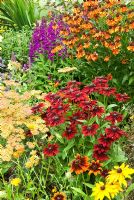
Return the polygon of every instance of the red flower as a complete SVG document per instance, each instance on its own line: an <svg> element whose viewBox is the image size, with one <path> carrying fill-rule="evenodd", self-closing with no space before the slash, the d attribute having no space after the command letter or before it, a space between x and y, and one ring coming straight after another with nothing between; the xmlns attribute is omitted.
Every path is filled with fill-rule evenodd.
<svg viewBox="0 0 134 200"><path fill-rule="evenodd" d="M63 133L63 137L64 137L69 140L73 138L74 138L74 137L77 132L77 130L75 126L71 125L70 126L66 128L65 132Z"/></svg>
<svg viewBox="0 0 134 200"><path fill-rule="evenodd" d="M32 137L33 135L31 131L29 130L28 130L24 132L25 136L28 137Z"/></svg>
<svg viewBox="0 0 134 200"><path fill-rule="evenodd" d="M109 138L113 140L114 141L118 140L120 137L124 135L125 137L126 135L127 134L118 127L113 125L114 126L110 126L110 127L105 129L105 131L107 138Z"/></svg>
<svg viewBox="0 0 134 200"><path fill-rule="evenodd" d="M70 116L69 119L71 122L71 124L80 124L82 123L78 120L83 120L85 116L83 112L79 111L75 112L77 113L72 114L71 118Z"/></svg>
<svg viewBox="0 0 134 200"><path fill-rule="evenodd" d="M93 173L95 176L101 173L102 169L101 167L102 165L99 161L99 160L96 161L92 160L89 164L89 169L88 167L89 172L88 173L89 175Z"/></svg>
<svg viewBox="0 0 134 200"><path fill-rule="evenodd" d="M79 82L78 82L74 80L73 81L69 81L67 84L67 87L74 88L75 88L81 85L83 83Z"/></svg>
<svg viewBox="0 0 134 200"><path fill-rule="evenodd" d="M113 112L111 112L110 115L105 118L105 119L109 121L113 124L115 124L117 122L121 122L123 120L123 116L119 113L115 111Z"/></svg>
<svg viewBox="0 0 134 200"><path fill-rule="evenodd" d="M89 98L86 93L83 92L79 90L80 91L76 91L72 93L69 95L68 94L68 98L72 101L76 103L79 102L86 100L90 99Z"/></svg>
<svg viewBox="0 0 134 200"><path fill-rule="evenodd" d="M71 87L65 87L61 89L60 89L58 93L61 97L68 98L75 92L79 91L79 88L75 87L77 88Z"/></svg>
<svg viewBox="0 0 134 200"><path fill-rule="evenodd" d="M92 81L96 86L101 88L102 87L108 87L108 86L107 82L108 84L108 79L105 77L97 77Z"/></svg>
<svg viewBox="0 0 134 200"><path fill-rule="evenodd" d="M79 104L79 105L82 109L86 111L91 109L92 107L92 106L96 105L97 101L95 100L89 100L91 101L87 100L87 102L85 99L83 102L82 100Z"/></svg>
<svg viewBox="0 0 134 200"><path fill-rule="evenodd" d="M129 100L131 98L125 93L126 94L121 94L119 93L114 96L116 96L116 100L120 102L125 102Z"/></svg>
<svg viewBox="0 0 134 200"><path fill-rule="evenodd" d="M65 122L65 120L64 116L60 115L58 115L55 113L49 113L51 114L47 113L47 114L43 119L47 122L45 123L49 126L57 126Z"/></svg>
<svg viewBox="0 0 134 200"><path fill-rule="evenodd" d="M46 100L53 104L54 103L58 102L62 102L62 98L57 94L49 93L45 96L45 100Z"/></svg>
<svg viewBox="0 0 134 200"><path fill-rule="evenodd" d="M34 114L39 113L37 112L42 112L43 106L44 108L44 103L38 103L40 104L33 106L35 107L31 107L33 108L31 109Z"/></svg>
<svg viewBox="0 0 134 200"><path fill-rule="evenodd" d="M107 96L114 95L116 91L116 88L113 88L108 87L104 88L101 88L99 92L99 93L104 95Z"/></svg>
<svg viewBox="0 0 134 200"><path fill-rule="evenodd" d="M82 133L84 136L88 136L92 135L92 136L96 134L97 134L97 130L99 127L99 125L97 124L93 124L90 126L83 126L82 129Z"/></svg>
<svg viewBox="0 0 134 200"><path fill-rule="evenodd" d="M97 144L95 145L94 146L93 157L97 160L104 161L109 159L107 158L109 158L106 154L109 149L109 147L106 147L101 144Z"/></svg>
<svg viewBox="0 0 134 200"><path fill-rule="evenodd" d="M110 147L113 141L110 137L106 137L108 136L106 135L101 134L99 140L98 138L98 143L103 145L105 147Z"/></svg>
<svg viewBox="0 0 134 200"><path fill-rule="evenodd" d="M89 95L90 94L94 92L97 92L98 90L97 86L94 84L90 84L92 85L88 85L83 88L82 91Z"/></svg>
<svg viewBox="0 0 134 200"><path fill-rule="evenodd" d="M96 116L101 117L101 116L104 112L104 108L102 107L97 106L93 106L91 110L90 110L91 112L91 116L94 117Z"/></svg>
<svg viewBox="0 0 134 200"><path fill-rule="evenodd" d="M56 156L59 152L59 145L55 143L56 144L47 144L49 145L45 148L44 149L43 151L44 155L49 156Z"/></svg>
<svg viewBox="0 0 134 200"><path fill-rule="evenodd" d="M106 177L108 176L109 170L107 169L105 169L101 171L101 176L105 178Z"/></svg>
<svg viewBox="0 0 134 200"><path fill-rule="evenodd" d="M55 113L58 114L62 114L66 112L69 108L69 104L64 104L60 102L58 102L54 104L46 110L48 114L49 112L51 114L52 111L55 115Z"/></svg>
<svg viewBox="0 0 134 200"><path fill-rule="evenodd" d="M88 161L88 157L86 156L82 156L78 154L77 155L75 159L75 160L72 161L71 166L70 172L71 171L72 172L76 172L74 173L78 174L82 173L88 170L89 165Z"/></svg>

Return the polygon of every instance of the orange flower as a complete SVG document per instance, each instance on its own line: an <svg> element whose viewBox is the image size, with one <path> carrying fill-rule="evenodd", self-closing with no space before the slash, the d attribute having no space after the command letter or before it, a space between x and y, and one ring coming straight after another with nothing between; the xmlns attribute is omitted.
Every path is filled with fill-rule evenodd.
<svg viewBox="0 0 134 200"><path fill-rule="evenodd" d="M95 51L93 54L90 54L91 58L92 61L96 61L98 59L98 55Z"/></svg>
<svg viewBox="0 0 134 200"><path fill-rule="evenodd" d="M127 48L128 50L133 52L134 50L134 42L132 42L132 44L131 42Z"/></svg>
<svg viewBox="0 0 134 200"><path fill-rule="evenodd" d="M70 172L71 170L71 172L75 172L76 174L80 174L88 170L89 165L88 160L89 160L87 156L82 156L78 154L77 155L75 159L75 160L72 161L71 166Z"/></svg>
<svg viewBox="0 0 134 200"><path fill-rule="evenodd" d="M67 200L66 195L65 193L61 192L56 192L52 198L50 199L53 200Z"/></svg>
<svg viewBox="0 0 134 200"><path fill-rule="evenodd" d="M121 63L124 64L126 64L128 60L126 59L122 59Z"/></svg>
<svg viewBox="0 0 134 200"><path fill-rule="evenodd" d="M63 47L60 45L51 50L51 53L56 53L62 49Z"/></svg>
<svg viewBox="0 0 134 200"><path fill-rule="evenodd" d="M108 57L107 55L104 59L105 62L108 62L110 59L109 55Z"/></svg>
<svg viewBox="0 0 134 200"><path fill-rule="evenodd" d="M114 49L113 48L112 53L115 55L119 54L120 50L118 49Z"/></svg>
<svg viewBox="0 0 134 200"><path fill-rule="evenodd" d="M102 167L101 169L102 164L100 164L99 160L96 161L92 160L90 164L89 162L89 169L88 167L89 172L88 173L89 175L93 173L95 176L101 173L102 169Z"/></svg>

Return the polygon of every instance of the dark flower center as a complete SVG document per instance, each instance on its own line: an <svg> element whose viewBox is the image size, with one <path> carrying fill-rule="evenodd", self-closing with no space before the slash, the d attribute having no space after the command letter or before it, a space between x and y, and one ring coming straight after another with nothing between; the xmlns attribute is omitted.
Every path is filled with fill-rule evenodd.
<svg viewBox="0 0 134 200"><path fill-rule="evenodd" d="M100 188L101 190L105 190L105 186L101 186Z"/></svg>
<svg viewBox="0 0 134 200"><path fill-rule="evenodd" d="M63 196L62 195L58 195L56 198L56 200L63 200Z"/></svg>
<svg viewBox="0 0 134 200"><path fill-rule="evenodd" d="M76 120L78 119L78 116L72 116L74 117L71 119Z"/></svg>
<svg viewBox="0 0 134 200"><path fill-rule="evenodd" d="M52 146L47 148L49 149L47 150L51 150L50 151L54 148Z"/></svg>
<svg viewBox="0 0 134 200"><path fill-rule="evenodd" d="M54 119L56 121L57 121L61 118L59 116L55 116Z"/></svg>
<svg viewBox="0 0 134 200"><path fill-rule="evenodd" d="M75 159L75 164L78 165L79 165L81 161L78 159L76 161Z"/></svg>
<svg viewBox="0 0 134 200"><path fill-rule="evenodd" d="M114 132L118 130L117 129L116 127L112 127L112 129Z"/></svg>
<svg viewBox="0 0 134 200"><path fill-rule="evenodd" d="M80 94L76 94L76 97L80 97L81 94L79 93Z"/></svg>
<svg viewBox="0 0 134 200"><path fill-rule="evenodd" d="M90 131L92 130L92 127L87 127L87 130Z"/></svg>
<svg viewBox="0 0 134 200"><path fill-rule="evenodd" d="M94 170L97 170L98 169L98 165L96 164L92 164L90 168Z"/></svg>
<svg viewBox="0 0 134 200"><path fill-rule="evenodd" d="M71 133L72 131L71 127L70 129L69 127L67 130L67 133Z"/></svg>
<svg viewBox="0 0 134 200"><path fill-rule="evenodd" d="M121 167L120 169L119 167L117 170L117 173L121 173L122 171Z"/></svg>
<svg viewBox="0 0 134 200"><path fill-rule="evenodd" d="M113 117L117 117L119 115L117 113L113 113Z"/></svg>
<svg viewBox="0 0 134 200"><path fill-rule="evenodd" d="M60 105L59 107L58 105L58 110L62 110L63 108L64 107Z"/></svg>

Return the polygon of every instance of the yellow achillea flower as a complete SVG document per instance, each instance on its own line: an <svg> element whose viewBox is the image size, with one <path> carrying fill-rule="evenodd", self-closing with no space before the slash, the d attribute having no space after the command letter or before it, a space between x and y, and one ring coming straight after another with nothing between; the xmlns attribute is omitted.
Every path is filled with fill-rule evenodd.
<svg viewBox="0 0 134 200"><path fill-rule="evenodd" d="M114 198L121 190L122 192L121 186L120 188L119 184L114 184L114 185L106 183L106 184L102 182L98 182L100 183L96 183L95 187L93 189L92 195L90 195L94 197L94 200L103 200L105 196L106 197L109 199Z"/></svg>
<svg viewBox="0 0 134 200"><path fill-rule="evenodd" d="M119 168L119 166L115 166L113 170L110 171L108 177L107 176L107 181L108 183L112 183L119 182L120 186L121 185L127 186L127 181L124 179L128 178L131 179L131 176L129 175L134 174L134 169L128 167L130 166L128 165L125 166L124 162Z"/></svg>
<svg viewBox="0 0 134 200"><path fill-rule="evenodd" d="M15 178L11 180L11 185L16 186L17 186L21 183L21 179L19 178Z"/></svg>

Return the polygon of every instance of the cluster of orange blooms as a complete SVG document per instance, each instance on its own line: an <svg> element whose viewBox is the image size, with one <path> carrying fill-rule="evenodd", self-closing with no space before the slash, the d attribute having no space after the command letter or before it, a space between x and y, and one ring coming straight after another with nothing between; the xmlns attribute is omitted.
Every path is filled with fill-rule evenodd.
<svg viewBox="0 0 134 200"><path fill-rule="evenodd" d="M127 39L127 46L125 47L125 51L129 51L134 52L134 43L132 43L131 38L132 32L134 28L134 22L133 20L134 14L133 10L129 8L124 4L122 4L120 0L108 0L100 2L97 0L86 0L79 6L74 6L73 13L66 14L62 17L66 25L60 33L63 38L63 44L69 48L75 50L77 58L85 58L89 61L95 61L99 59L97 58L102 58L107 63L111 57L117 55L121 52L122 54L122 48L124 48L123 42L124 38L124 32ZM127 62L122 62L123 65ZM69 27L69 32L67 27L67 26ZM128 36L129 33L129 38ZM124 58L125 60L125 55Z"/></svg>

